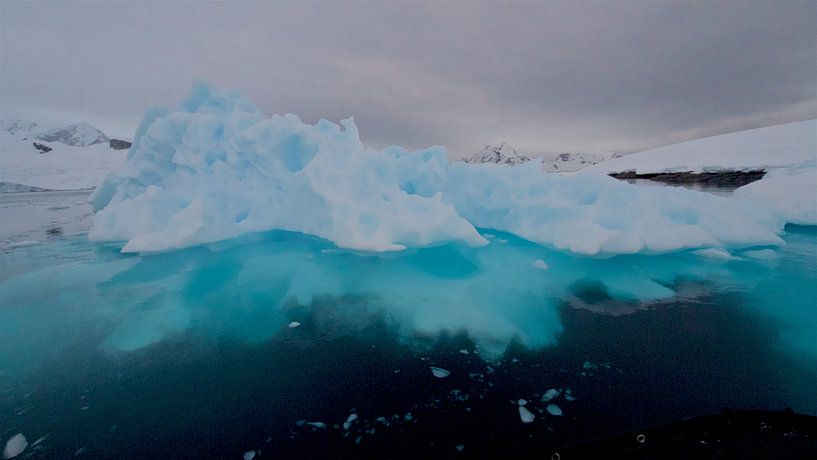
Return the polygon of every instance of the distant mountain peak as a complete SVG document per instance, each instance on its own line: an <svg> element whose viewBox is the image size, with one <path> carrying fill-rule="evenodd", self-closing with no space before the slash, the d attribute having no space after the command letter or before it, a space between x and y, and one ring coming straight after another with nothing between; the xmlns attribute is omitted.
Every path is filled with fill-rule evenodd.
<svg viewBox="0 0 817 460"><path fill-rule="evenodd" d="M100 143L108 143L109 139L101 130L85 122L81 122L72 124L40 133L35 136L38 140L49 142L60 142L69 146L84 147Z"/></svg>
<svg viewBox="0 0 817 460"><path fill-rule="evenodd" d="M528 162L530 158L519 153L507 143L504 142L496 146L486 145L483 150L463 159L464 162L473 164L480 163L492 163L499 164L516 165Z"/></svg>

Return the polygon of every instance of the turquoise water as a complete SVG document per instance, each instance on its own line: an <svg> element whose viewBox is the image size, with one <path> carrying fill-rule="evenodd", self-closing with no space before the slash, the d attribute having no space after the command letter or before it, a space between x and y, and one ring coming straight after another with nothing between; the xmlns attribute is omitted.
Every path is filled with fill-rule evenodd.
<svg viewBox="0 0 817 460"><path fill-rule="evenodd" d="M392 443L412 443L444 424L459 423L469 431L439 435L450 450L462 439L473 447L488 430L511 443L527 443L530 425L521 425L513 401L523 397L534 401L549 388L572 388L576 401L561 400L562 419L541 412L547 404L531 404L544 442L552 444L716 411L725 406L779 409L786 406L817 416L817 398L812 388L817 377L817 228L788 226L783 248L755 248L727 261L685 252L659 256L629 255L602 259L577 257L534 245L511 235L483 230L491 245L477 249L450 245L384 257L341 251L326 241L283 232L269 232L210 246L146 256L120 254L115 246L93 245L83 233L40 244L9 249L0 256L0 426L2 440L21 430L32 440L48 435L37 454L62 456L81 451L107 455L160 454L235 456L253 448L303 455L334 449L381 448ZM353 410L361 413L350 436L340 425ZM427 369L433 364L453 372L448 379L435 379ZM299 420L327 422L326 430L298 424ZM155 451L138 442L147 435L156 440ZM376 419L399 416L388 427ZM547 270L535 268L535 260L546 262Z"/></svg>

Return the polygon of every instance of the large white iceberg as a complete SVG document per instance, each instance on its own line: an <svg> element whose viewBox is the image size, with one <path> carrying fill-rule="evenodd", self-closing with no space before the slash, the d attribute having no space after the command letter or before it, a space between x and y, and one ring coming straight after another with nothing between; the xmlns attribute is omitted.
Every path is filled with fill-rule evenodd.
<svg viewBox="0 0 817 460"><path fill-rule="evenodd" d="M314 235L348 249L380 252L432 246L453 242L471 246L488 244L475 228L490 228L512 233L539 244L581 254L656 253L695 248L731 248L779 244L783 221L773 206L764 206L676 188L641 188L596 174L569 176L543 175L538 161L520 166L449 164L443 146L410 152L394 145L379 151L364 147L352 119L343 120L339 125L323 120L313 125L303 123L294 115L266 117L239 92L199 86L179 108L152 108L137 131L127 164L119 173L109 175L91 198L96 212L90 238L94 241L124 241L123 252L153 252L205 244L250 233L278 229Z"/></svg>

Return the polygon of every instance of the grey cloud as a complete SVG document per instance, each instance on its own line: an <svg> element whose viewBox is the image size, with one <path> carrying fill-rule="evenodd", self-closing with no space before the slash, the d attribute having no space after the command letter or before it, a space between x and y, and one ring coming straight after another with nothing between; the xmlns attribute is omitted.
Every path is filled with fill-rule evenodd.
<svg viewBox="0 0 817 460"><path fill-rule="evenodd" d="M721 132L817 117L817 5L813 2L776 2L422 3L216 3L92 2L22 3L0 3L0 98L3 108L26 105L130 116L143 112L151 103L174 103L183 98L194 80L239 88L268 113L294 112L307 121L355 116L365 142L375 146L395 143L411 147L444 144L458 157L491 142L507 141L528 152L635 150Z"/></svg>

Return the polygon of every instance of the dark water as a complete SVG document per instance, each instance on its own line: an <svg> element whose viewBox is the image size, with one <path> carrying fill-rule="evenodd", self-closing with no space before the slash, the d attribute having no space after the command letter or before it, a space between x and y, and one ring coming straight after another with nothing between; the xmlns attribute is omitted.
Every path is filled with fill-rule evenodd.
<svg viewBox="0 0 817 460"><path fill-rule="evenodd" d="M558 311L565 328L556 347L533 352L517 346L496 362L486 363L477 355L458 351L475 349L466 336L441 336L429 350L401 345L396 334L375 317L352 336L317 337L309 316L301 317L305 324L263 344L249 345L225 339L206 345L181 335L149 349L124 356L103 358L78 344L72 360L51 363L45 370L3 391L0 414L4 429L13 421L14 430L29 433L29 442L47 435L33 457L144 458L240 458L248 450L261 450L261 458L330 458L367 456L394 458L416 455L483 457L536 452L547 454L559 446L632 429L720 411L724 407L781 409L789 405L801 412L817 413L817 400L806 397L809 382L817 382L817 368L799 365L774 348L777 331L773 321L744 309L741 295L714 295L689 303L679 303L623 316L606 316L564 305ZM537 412L547 406L539 399L549 388L570 389L574 402L558 396L554 401L565 414L559 417ZM516 401L523 397L537 417L532 424L520 424ZM429 370L431 364L451 371L449 378L436 379ZM360 417L345 431L341 425L352 412ZM326 423L326 429L297 424L299 420Z"/></svg>

